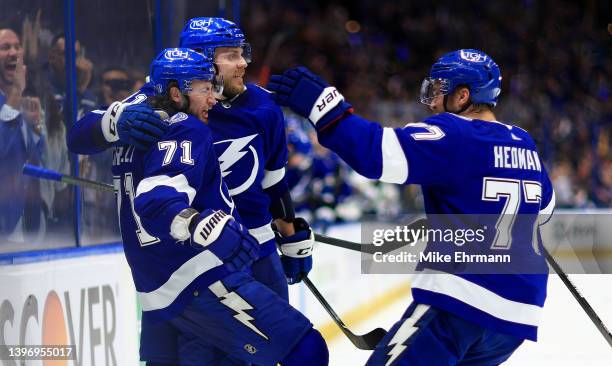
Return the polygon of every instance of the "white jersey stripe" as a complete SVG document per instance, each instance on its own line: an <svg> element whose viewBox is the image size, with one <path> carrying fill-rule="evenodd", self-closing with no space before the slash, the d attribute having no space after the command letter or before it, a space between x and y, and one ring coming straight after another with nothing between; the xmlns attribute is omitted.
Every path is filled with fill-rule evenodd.
<svg viewBox="0 0 612 366"><path fill-rule="evenodd" d="M266 189L280 182L285 175L285 169L284 167L279 169L270 171L268 170L264 170L264 179L263 179L261 184L263 189Z"/></svg>
<svg viewBox="0 0 612 366"><path fill-rule="evenodd" d="M216 267L222 265L222 261L218 257L208 250L206 250L191 258L178 268L162 286L150 292L136 292L139 298L142 306L142 311L149 311L162 309L171 305L181 292L200 275Z"/></svg>
<svg viewBox="0 0 612 366"><path fill-rule="evenodd" d="M136 197L142 194L150 191L159 186L166 186L174 188L177 192L181 192L187 194L190 206L196 194L196 190L190 186L188 181L184 175L182 174L172 177L165 175L156 176L145 178L139 182L136 192Z"/></svg>
<svg viewBox="0 0 612 366"><path fill-rule="evenodd" d="M539 211L538 221L539 225L542 225L548 222L548 221L551 217L552 216L555 205L556 199L554 190L553 189L551 198L547 206Z"/></svg>
<svg viewBox="0 0 612 366"><path fill-rule="evenodd" d="M382 174L380 179L382 182L404 184L408 177L408 163L404 152L400 144L395 132L392 128L384 128L383 132L381 148L382 148Z"/></svg>
<svg viewBox="0 0 612 366"><path fill-rule="evenodd" d="M418 274L413 277L412 287L446 295L456 299L502 320L534 326L538 326L541 316L542 308L536 305L528 304L510 300L503 297L487 289L467 280L457 276L449 274Z"/></svg>
<svg viewBox="0 0 612 366"><path fill-rule="evenodd" d="M269 223L260 227L254 228L248 230L251 235L260 243L258 244L263 244L269 241L270 240L275 238L275 236L270 223Z"/></svg>

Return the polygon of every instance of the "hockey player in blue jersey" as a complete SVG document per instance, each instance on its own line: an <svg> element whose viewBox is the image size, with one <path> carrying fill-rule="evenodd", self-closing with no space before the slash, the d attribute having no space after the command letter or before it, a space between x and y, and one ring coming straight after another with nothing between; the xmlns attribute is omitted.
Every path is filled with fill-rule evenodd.
<svg viewBox="0 0 612 366"><path fill-rule="evenodd" d="M254 275L260 281L268 285L284 297L288 298L287 281L291 284L299 282L312 266L311 252L314 241L312 232L305 221L294 217L293 206L285 176L288 156L285 135L285 125L282 111L270 98L269 92L254 84L245 84L243 79L250 59L250 46L246 43L242 30L233 23L222 18L194 18L186 24L180 38L180 45L195 49L212 58L224 80L224 92L217 106L210 111L210 124L222 173L244 223L262 246L262 259L254 264ZM279 247L283 255L282 260L285 276L276 251L275 235L270 224L273 219L277 228Z"/></svg>
<svg viewBox="0 0 612 366"><path fill-rule="evenodd" d="M254 280L251 274L251 265L259 256L261 245L239 221L232 199L224 182L214 149L211 130L204 122L215 102L214 91L218 85L214 66L208 58L188 48L165 49L153 62L151 68L151 82L156 93L150 104L172 116L168 120L169 127L161 136L157 144L144 151L131 146L114 147L113 172L118 199L122 237L143 312L143 333L143 337L157 341L158 347L165 347L164 342L173 342L178 352L175 359L150 361L149 365L298 365L327 365L327 350L324 340L304 316L268 287ZM156 328L144 326L161 321L176 331L174 340L165 335L157 340ZM140 106L133 113L149 113L149 109Z"/></svg>
<svg viewBox="0 0 612 366"><path fill-rule="evenodd" d="M261 259L256 262L253 269L255 277L272 288L284 298L288 298L287 282L296 283L312 269L312 248L314 241L312 233L306 221L294 217L293 207L285 176L287 157L283 115L280 109L271 100L267 91L254 84L244 84L243 77L250 58L250 48L241 29L231 22L221 18L195 18L189 20L181 34L180 43L182 47L192 48L214 59L220 74L224 79L224 92L219 103L210 111L209 122L222 172L244 223L262 246ZM114 145L128 145L143 149L157 142L167 127L151 109L141 114L142 108L135 105L144 103L153 93L152 85L148 83L128 99L112 103L107 109L90 112L78 121L69 132L67 141L68 147L74 154L92 154L100 152ZM278 229L280 249L282 253L282 264L276 251L275 236L270 223L273 219Z"/></svg>
<svg viewBox="0 0 612 366"><path fill-rule="evenodd" d="M220 18L194 18L189 21L181 35L181 45L192 47L202 53L215 58L215 65L224 79L223 103L216 104L209 113L209 123L224 178L228 185L244 224L261 245L260 259L255 262L252 269L254 277L274 290L283 298L288 299L287 283L297 283L312 267L311 257L313 242L312 232L305 221L294 218L292 205L284 175L284 165L287 159L284 130L284 123L280 109L271 101L267 92L254 84L245 85L243 81L244 71L250 56L250 50L243 33L234 23ZM146 104L146 100L155 93L152 83L147 83L136 93L124 101L115 102L105 110L99 110L89 113L76 123L69 133L68 146L71 151L80 154L94 154L114 145L134 146L142 150L156 143L168 127ZM173 329L157 323L155 331L146 331L141 338L141 359L149 361L165 361L176 358L177 350L171 342L159 342L160 338L167 336L169 340L174 339ZM275 247L274 236L270 224L272 218L280 229L279 242L282 255L282 265ZM143 328L149 328L150 324L143 324ZM148 339L153 333L156 338Z"/></svg>
<svg viewBox="0 0 612 366"><path fill-rule="evenodd" d="M421 101L429 106L434 115L421 122L409 123L403 128L385 128L354 114L352 107L335 88L303 67L290 69L281 75L272 76L267 88L275 93L275 100L310 120L317 131L320 143L334 151L359 173L367 177L396 184L421 184L427 217L439 214L455 217L464 214L490 214L500 218L514 218L521 214L523 225L527 219L530 225L516 228L518 220L500 220L494 232L512 235L494 235L491 249L518 255L530 253L530 258L544 271L534 274L416 274L412 282L413 303L379 344L367 363L374 366L391 365L497 365L506 360L525 339L536 340L538 323L546 296L547 275L544 257L529 243L513 241L531 229L547 220L554 208L554 195L548 175L539 159L534 141L528 133L520 128L497 121L493 111L501 90L501 76L499 68L491 58L481 51L466 49L447 53L435 63L422 85Z"/></svg>

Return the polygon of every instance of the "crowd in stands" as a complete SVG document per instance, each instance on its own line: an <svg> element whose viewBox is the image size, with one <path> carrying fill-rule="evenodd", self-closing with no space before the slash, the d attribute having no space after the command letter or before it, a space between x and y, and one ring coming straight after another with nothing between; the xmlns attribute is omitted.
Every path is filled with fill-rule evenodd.
<svg viewBox="0 0 612 366"><path fill-rule="evenodd" d="M612 203L612 151L610 147L612 116L610 39L612 30L605 15L610 13L612 5L604 1L575 1L525 0L517 2L463 2L441 0L435 3L390 1L322 2L285 2L277 0L250 3L242 22L256 52L254 59L268 63L250 69L252 79L265 79L269 67L274 74L296 64L304 64L337 86L359 113L389 126L402 126L406 123L420 120L428 115L426 108L418 102L420 84L432 63L445 52L460 48L478 48L490 54L501 67L503 77L501 98L496 112L499 120L510 122L526 129L534 135L555 187L558 208L609 207ZM418 204L418 189L409 186L403 194L404 207Z"/></svg>
<svg viewBox="0 0 612 366"><path fill-rule="evenodd" d="M337 86L360 114L395 128L425 118L429 112L418 100L420 85L433 61L444 53L457 48L478 48L490 54L502 68L502 93L496 113L499 120L513 123L530 131L536 139L555 188L558 208L610 207L612 203L612 102L611 89L612 61L609 50L612 27L605 18L612 6L606 1L524 0L517 2L468 2L441 0L435 3L396 1L298 1L268 0L242 3L241 24L253 48L254 61L248 68L247 81L265 83L269 75L296 65L305 65ZM65 96L64 47L61 18L49 20L53 13L46 8L0 26L0 134L2 139L0 177L5 182L0 190L0 242L58 240L63 232L72 235L74 200L72 188L61 183L34 180L20 175L24 163L44 166L68 175L78 162L81 176L110 183L110 153L89 157L71 157L67 150L63 103ZM316 136L305 121L287 112L287 137L290 151L289 178L297 208L321 223L361 219L364 212L388 219L402 211L422 209L419 187L399 187L373 183L351 172L341 160L316 143ZM119 46L122 30L110 27L96 34L89 30L79 34L77 26L77 38L96 44L76 44L78 115L127 96L143 84L146 73L146 61L154 54L148 37L139 46L132 40L140 33L130 32L132 46L119 57L103 56ZM83 189L83 221L85 241L107 241L118 236L113 196L106 193ZM151 29L151 23L140 16L129 29ZM138 4L124 4L122 14L132 14ZM184 20L172 22L176 34ZM85 52L86 46L95 55L90 60ZM105 2L93 2L103 12ZM210 14L183 14L186 18Z"/></svg>

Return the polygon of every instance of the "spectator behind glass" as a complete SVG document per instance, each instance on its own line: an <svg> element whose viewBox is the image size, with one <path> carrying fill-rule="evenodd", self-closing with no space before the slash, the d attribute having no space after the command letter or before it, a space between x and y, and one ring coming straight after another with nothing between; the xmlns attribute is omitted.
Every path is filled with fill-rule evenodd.
<svg viewBox="0 0 612 366"><path fill-rule="evenodd" d="M28 242L40 240L45 231L45 222L42 206L39 183L37 179L23 176L21 172L24 162L40 166L41 152L45 142L40 137L40 128L36 134L31 126L40 125L40 103L37 98L24 98L23 94L26 84L27 69L23 62L23 50L18 36L12 29L0 29L0 138L2 142L0 146L0 179L3 183L0 192L0 240L5 244L9 242ZM25 115L21 113L22 103L31 123L25 123Z"/></svg>
<svg viewBox="0 0 612 366"><path fill-rule="evenodd" d="M106 192L93 190L83 190L83 241L84 245L115 241L119 239L119 233L118 222L115 217L116 205L114 197ZM127 71L120 67L113 66L106 69L100 76L99 96L101 104L107 106L116 101L122 100L131 95L134 82L130 77ZM110 168L112 164L112 150L107 150L102 153L89 156L80 156L80 175L91 180L111 183L112 179L112 173Z"/></svg>
<svg viewBox="0 0 612 366"><path fill-rule="evenodd" d="M100 103L107 106L111 104L112 102L122 100L132 94L134 82L129 76L127 71L119 67L109 67L101 74L100 81L101 82L100 89Z"/></svg>
<svg viewBox="0 0 612 366"><path fill-rule="evenodd" d="M141 88L146 82L147 77L146 74L139 70L132 69L131 71L130 69L130 77L134 82L132 90L133 93L139 91Z"/></svg>
<svg viewBox="0 0 612 366"><path fill-rule="evenodd" d="M66 47L66 40L63 34L55 35L55 37L51 43L51 49L49 52L49 61L51 81L56 88L63 91L66 80L66 59L65 55ZM93 74L93 63L85 57L85 50L79 41L75 41L75 46L77 78L77 90L81 97L88 97L94 101L91 106L92 108L95 106L95 98L91 96L91 92L87 90Z"/></svg>
<svg viewBox="0 0 612 366"><path fill-rule="evenodd" d="M44 65L42 78L40 87L43 92L43 105L45 112L46 142L47 147L44 156L44 166L64 174L70 174L70 163L66 143L66 135L67 123L64 118L65 84L65 37L60 33L54 37L48 56L48 62ZM52 182L43 182L43 195L49 206L49 217L48 224L53 240L62 241L72 236L72 216L74 204L72 189L64 183ZM85 57L80 42L76 41L75 46L77 78L77 98L78 118L96 107L97 101L93 92L87 89L92 79L93 63Z"/></svg>

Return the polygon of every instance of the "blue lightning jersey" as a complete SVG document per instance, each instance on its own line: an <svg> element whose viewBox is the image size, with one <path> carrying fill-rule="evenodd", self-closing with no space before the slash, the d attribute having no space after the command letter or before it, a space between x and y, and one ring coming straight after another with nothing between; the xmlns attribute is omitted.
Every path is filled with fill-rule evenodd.
<svg viewBox="0 0 612 366"><path fill-rule="evenodd" d="M271 199L276 199L282 196L288 189L285 176L285 166L287 162L287 153L283 114L278 106L272 102L267 91L254 84L247 84L246 90L232 100L217 103L209 113L208 124L212 131L214 143L223 177L236 203L236 207L245 225L260 244L265 244L261 253L262 257L275 250L274 237L270 224L272 219L269 209ZM76 123L69 132L67 144L72 152L80 154L94 154L107 149L109 145L104 139L100 124L103 110L97 110L87 114ZM123 102L140 104L155 93L151 84L147 83L136 93Z"/></svg>
<svg viewBox="0 0 612 366"><path fill-rule="evenodd" d="M284 119L281 109L270 99L268 91L254 84L247 84L246 90L231 100L218 102L209 113L209 125L212 131L215 146L223 177L236 204L237 209L245 225L253 236L262 244L266 243L262 250L262 256L275 249L274 236L270 226L272 217L269 211L270 200L282 196L288 189L285 177L285 166L287 162L287 152Z"/></svg>
<svg viewBox="0 0 612 366"><path fill-rule="evenodd" d="M357 172L369 178L397 184L421 184L427 216L482 214L500 217L504 215L520 215L530 221L521 228L510 228L513 235L525 227L534 227L535 221L551 215L554 205L554 193L548 176L538 156L535 143L527 132L517 127L501 123L468 119L451 113L444 113L427 118L424 122L410 123L404 128L385 128L355 115L347 115L335 125L319 133L319 142L340 155ZM536 340L538 323L546 295L547 274L536 274L416 274L412 282L413 297L416 302L431 305L487 328L526 339ZM534 261L545 267L545 259L532 248L530 244L503 247L508 253L523 254L530 250Z"/></svg>
<svg viewBox="0 0 612 366"><path fill-rule="evenodd" d="M121 230L125 254L131 269L136 288L143 310L143 320L167 319L179 313L192 298L195 289L203 288L215 281L226 276L229 272L221 260L210 251L191 245L190 241L179 242L170 235L171 224L179 212L190 207L202 212L207 209L218 210L233 214L233 202L222 179L214 149L210 130L201 120L183 113L177 113L169 121L172 125L160 141L146 152L142 152L132 147L114 147L112 172L117 195Z"/></svg>

